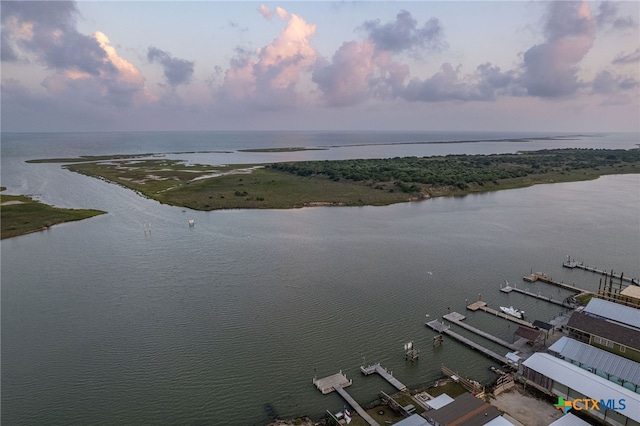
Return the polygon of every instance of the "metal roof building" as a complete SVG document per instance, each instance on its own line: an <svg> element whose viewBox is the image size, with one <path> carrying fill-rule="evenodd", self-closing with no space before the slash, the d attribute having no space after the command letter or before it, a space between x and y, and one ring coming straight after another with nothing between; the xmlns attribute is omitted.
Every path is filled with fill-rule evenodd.
<svg viewBox="0 0 640 426"><path fill-rule="evenodd" d="M514 426L514 424L502 416L498 416L492 420L487 423L486 423L482 426Z"/></svg>
<svg viewBox="0 0 640 426"><path fill-rule="evenodd" d="M445 393L443 393L437 397L426 402L426 403L430 408L435 409L439 409L450 403L454 401L454 399Z"/></svg>
<svg viewBox="0 0 640 426"><path fill-rule="evenodd" d="M426 417L430 424L437 426L457 425L460 426L480 426L484 425L495 418L500 416L498 409L468 393L459 396L452 402L437 410L430 410L423 413L423 416Z"/></svg>
<svg viewBox="0 0 640 426"><path fill-rule="evenodd" d="M640 395L570 363L548 354L542 353L535 353L521 364L526 368L551 380L550 390L556 395L569 400L584 398L608 401L624 401L624 408L619 404L618 408L595 410L589 410L590 413L599 418L605 418L607 423L615 425L640 426Z"/></svg>
<svg viewBox="0 0 640 426"><path fill-rule="evenodd" d="M583 312L584 312L590 315L609 319L618 323L626 325L636 329L640 330L640 309L635 308L597 298L592 298L584 309Z"/></svg>
<svg viewBox="0 0 640 426"><path fill-rule="evenodd" d="M592 346L566 337L563 337L549 347L549 351L556 353L562 358L580 366L589 369L594 373L615 383L621 384L634 392L640 392L640 363L638 363Z"/></svg>
<svg viewBox="0 0 640 426"><path fill-rule="evenodd" d="M550 426L590 426L590 424L584 421L571 413L568 413L563 416L549 425Z"/></svg>
<svg viewBox="0 0 640 426"><path fill-rule="evenodd" d="M415 414L402 420L401 421L394 424L396 426L430 426L427 420L423 417L417 414Z"/></svg>

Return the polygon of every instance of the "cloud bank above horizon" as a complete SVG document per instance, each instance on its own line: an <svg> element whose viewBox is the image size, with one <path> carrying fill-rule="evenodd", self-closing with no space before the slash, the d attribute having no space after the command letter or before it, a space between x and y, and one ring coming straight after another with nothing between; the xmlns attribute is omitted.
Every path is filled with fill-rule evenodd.
<svg viewBox="0 0 640 426"><path fill-rule="evenodd" d="M45 2L2 2L2 128L8 131L286 129L531 130L640 131L640 51L637 3L557 1L541 3L475 4L483 13L472 18L474 29L457 20L468 4L435 2L379 3L287 3L283 6L243 2L236 4L220 2L122 4L138 22L138 31L128 31L118 19L117 5L93 5L67 1ZM512 32L483 37L494 26L504 25L517 12L531 19L509 23ZM113 8L105 19L89 15L92 7ZM167 32L155 32L150 26L156 16ZM82 29L100 23L90 34ZM515 13L505 16L504 7Z"/></svg>

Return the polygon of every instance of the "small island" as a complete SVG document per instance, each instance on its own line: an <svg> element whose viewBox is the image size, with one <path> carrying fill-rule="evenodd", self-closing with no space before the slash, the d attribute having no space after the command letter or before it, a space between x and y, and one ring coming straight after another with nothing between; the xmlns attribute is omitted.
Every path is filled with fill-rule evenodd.
<svg viewBox="0 0 640 426"><path fill-rule="evenodd" d="M13 237L43 230L57 224L84 219L106 213L105 211L86 209L74 209L58 208L36 201L29 197L20 195L8 195L0 194L1 230L0 234L2 239ZM4 191L7 188L1 187L0 191Z"/></svg>
<svg viewBox="0 0 640 426"><path fill-rule="evenodd" d="M165 158L141 159L137 156L125 159L113 155L108 161L72 162L63 166L69 170L121 185L162 203L199 210L238 209L282 209L319 206L348 206L385 205L402 202L422 200L442 196L452 196L524 187L539 184L588 180L604 175L634 173L640 173L640 149L555 149L508 154L482 155L457 155L376 159L286 162L263 165L196 165Z"/></svg>

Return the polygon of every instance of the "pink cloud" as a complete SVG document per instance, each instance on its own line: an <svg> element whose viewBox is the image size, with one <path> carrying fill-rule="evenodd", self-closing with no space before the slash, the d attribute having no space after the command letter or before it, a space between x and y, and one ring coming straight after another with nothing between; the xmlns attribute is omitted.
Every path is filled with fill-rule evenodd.
<svg viewBox="0 0 640 426"><path fill-rule="evenodd" d="M261 3L257 10L265 19L270 20L272 19L274 12L280 19L284 20L288 17L288 12L284 9L280 7L276 7L273 11L267 6Z"/></svg>
<svg viewBox="0 0 640 426"><path fill-rule="evenodd" d="M344 43L333 56L331 62L324 60L317 65L313 74L313 80L318 86L322 94L323 99L328 105L341 106L356 104L372 97L380 99L393 98L403 86L404 82L409 75L409 66L392 60L392 53L385 50L379 50L374 42L370 38L359 42L353 41Z"/></svg>
<svg viewBox="0 0 640 426"><path fill-rule="evenodd" d="M109 39L104 33L97 31L92 36L96 41L105 54L102 60L104 65L100 67L97 75L72 67L61 69L46 78L43 82L43 86L53 93L67 92L65 93L75 92L76 95L95 103L105 103L120 106L125 106L134 103L143 103L156 101L157 97L146 88L144 79L139 69L118 54L116 50L111 44Z"/></svg>
<svg viewBox="0 0 640 426"><path fill-rule="evenodd" d="M267 101L284 102L295 102L296 97L295 88L300 79L302 74L310 70L317 58L317 52L310 42L310 37L316 32L316 25L307 23L303 18L295 14L288 14L284 9L276 8L276 12L279 16L288 18L286 26L272 43L256 50L256 54L252 56L243 51L239 57L232 60L230 68L226 71L223 83L220 89L222 96L235 101L248 101L260 104ZM264 17L267 8L261 11Z"/></svg>
<svg viewBox="0 0 640 426"><path fill-rule="evenodd" d="M369 39L361 42L354 41L346 42L335 52L330 63L325 60L323 64L317 67L313 74L313 80L318 86L326 103L335 106L343 106L361 102L369 96L369 80L373 76L375 63L374 59L375 51L375 46Z"/></svg>
<svg viewBox="0 0 640 426"><path fill-rule="evenodd" d="M596 36L597 23L590 10L588 3L560 2L554 2L549 4L548 17L545 26L545 42L532 47L524 54L523 73L521 82L530 96L555 97L572 95L585 85L578 78L578 64L583 59L593 46Z"/></svg>
<svg viewBox="0 0 640 426"><path fill-rule="evenodd" d="M265 19L270 20L272 17L272 13L269 7L263 4L262 4L258 7L258 11Z"/></svg>

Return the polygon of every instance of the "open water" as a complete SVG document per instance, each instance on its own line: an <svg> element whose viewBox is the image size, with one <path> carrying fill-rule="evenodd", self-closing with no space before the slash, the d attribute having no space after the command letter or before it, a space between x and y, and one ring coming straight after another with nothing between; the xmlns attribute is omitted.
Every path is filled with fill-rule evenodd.
<svg viewBox="0 0 640 426"><path fill-rule="evenodd" d="M2 423L11 425L132 424L264 425L275 412L280 418L307 414L318 419L326 410L341 410L343 403L338 395L322 395L312 384L312 379L342 371L355 381L348 391L363 404L393 389L379 377L361 377L358 368L364 363L380 362L409 387L430 383L439 376L442 363L480 381L491 381L490 360L451 340L434 349L430 343L434 334L423 323L452 310L464 313L466 302L481 297L492 306L511 305L525 310L529 319L550 320L560 308L523 295L498 292L505 279L516 284L533 269L588 289L597 289L599 277L589 272L562 270L566 254L595 266L640 277L640 175L606 176L594 181L534 186L529 188L376 207L200 212L162 205L118 186L63 170L57 164L26 164L25 159L131 153L182 152L169 157L210 164L284 161L288 160L443 155L454 153L498 153L559 147L632 148L640 141L637 134L591 135L564 139L516 142L511 139L532 134L394 133L211 132L203 133L2 134L2 183L10 194L28 194L56 206L107 210L108 214L1 242ZM482 312L468 313L468 322L511 342L515 326ZM284 153L245 153L238 148L331 147L327 150ZM418 362L406 364L401 347L411 339L422 353ZM529 289L562 299L566 292L538 283ZM394 144L400 142L480 140L494 141L433 144ZM474 336L490 348L502 350Z"/></svg>

